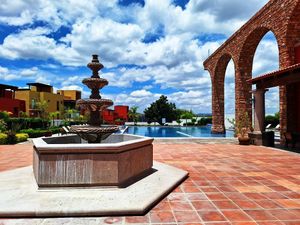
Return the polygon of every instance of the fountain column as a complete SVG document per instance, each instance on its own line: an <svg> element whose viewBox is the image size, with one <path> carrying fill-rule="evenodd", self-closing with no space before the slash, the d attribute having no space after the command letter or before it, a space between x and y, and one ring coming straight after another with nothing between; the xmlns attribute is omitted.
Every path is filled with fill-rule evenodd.
<svg viewBox="0 0 300 225"><path fill-rule="evenodd" d="M108 85L108 81L105 79L99 77L99 72L104 66L100 63L98 59L98 55L93 55L92 61L86 65L92 70L92 76L83 80L82 83L86 85L91 90L91 94L89 99L81 99L76 102L78 106L90 112L89 126L71 126L70 131L77 134L82 138L86 140L90 143L99 143L110 135L118 130L118 126L105 126L101 125L102 123L102 119L100 115L102 111L108 107L113 105L112 101L108 99L102 99L99 90L103 88L104 86Z"/></svg>

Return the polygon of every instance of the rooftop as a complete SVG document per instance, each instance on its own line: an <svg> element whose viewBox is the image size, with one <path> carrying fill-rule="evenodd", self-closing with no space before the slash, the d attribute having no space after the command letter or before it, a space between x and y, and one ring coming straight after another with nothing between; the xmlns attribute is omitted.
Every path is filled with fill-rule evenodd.
<svg viewBox="0 0 300 225"><path fill-rule="evenodd" d="M17 90L18 88L18 87L10 85L2 84L0 84L0 89L4 90L3 89Z"/></svg>
<svg viewBox="0 0 300 225"><path fill-rule="evenodd" d="M300 155L298 154L265 147L253 146L243 146L232 144L172 144L154 143L154 159L188 171L190 177L144 216L117 217L68 218L12 219L2 219L0 223L37 224L144 224L174 224L231 225L245 224L250 225L270 224L274 225L281 224L300 224ZM20 144L12 146L0 146L0 172L32 165L32 144Z"/></svg>
<svg viewBox="0 0 300 225"><path fill-rule="evenodd" d="M298 74L300 73L300 63L299 63L291 66L274 71L267 73L251 79L247 80L247 82L254 84L256 84L260 82L267 82L273 79L274 80L278 80L279 78L283 78L283 76ZM286 79L285 82L287 82Z"/></svg>
<svg viewBox="0 0 300 225"><path fill-rule="evenodd" d="M53 86L41 83L28 83L26 84L30 86L43 87L51 87Z"/></svg>

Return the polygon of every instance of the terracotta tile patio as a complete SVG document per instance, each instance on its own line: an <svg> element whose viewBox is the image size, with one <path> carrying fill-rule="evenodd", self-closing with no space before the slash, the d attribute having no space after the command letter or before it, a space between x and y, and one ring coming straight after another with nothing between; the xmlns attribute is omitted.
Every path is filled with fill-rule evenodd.
<svg viewBox="0 0 300 225"><path fill-rule="evenodd" d="M144 216L120 217L78 218L16 219L0 219L0 224L100 224L182 224L223 225L227 224L240 225L250 225L254 224L265 225L269 224L274 225L281 224L300 225L300 155L264 147L231 145L203 144L154 144L154 159L189 171L190 177ZM31 165L32 161L32 145L16 145L14 146L0 146L0 171L10 170L16 168Z"/></svg>

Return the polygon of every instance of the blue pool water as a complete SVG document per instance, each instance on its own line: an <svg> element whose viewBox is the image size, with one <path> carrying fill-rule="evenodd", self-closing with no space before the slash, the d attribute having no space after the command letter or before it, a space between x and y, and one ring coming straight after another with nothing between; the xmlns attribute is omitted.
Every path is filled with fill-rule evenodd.
<svg viewBox="0 0 300 225"><path fill-rule="evenodd" d="M176 137L180 138L185 137L233 137L235 132L231 131L227 131L226 134L211 134L211 126L193 127L170 127L148 126L130 126L125 133L138 135L152 137Z"/></svg>

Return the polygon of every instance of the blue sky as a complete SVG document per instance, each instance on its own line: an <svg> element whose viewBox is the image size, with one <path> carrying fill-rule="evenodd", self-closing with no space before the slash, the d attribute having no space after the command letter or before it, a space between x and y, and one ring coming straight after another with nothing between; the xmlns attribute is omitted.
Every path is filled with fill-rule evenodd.
<svg viewBox="0 0 300 225"><path fill-rule="evenodd" d="M87 97L90 91L80 83L83 78L90 76L90 72L86 67L93 53L99 54L101 62L106 66L102 71L101 76L109 80L110 84L102 89L103 97L110 98L117 104L125 104L131 106L138 106L140 112L162 94L167 95L170 101L174 102L178 108L191 109L195 112L211 112L211 89L210 76L203 68L203 61L233 33L267 2L267 0L251 0L247 1L233 0L166 0L162 1L154 0L96 0L92 1L84 0L2 0L0 7L0 83L15 85L21 87L25 87L27 82L40 82L53 85L55 89L74 89L83 91L83 95ZM274 36L269 34L261 41L254 59L253 75L255 76L278 68L278 50ZM227 113L234 113L234 88L233 63L228 66L226 77L225 101ZM267 96L267 112L272 113L278 111L278 89L271 89Z"/></svg>

